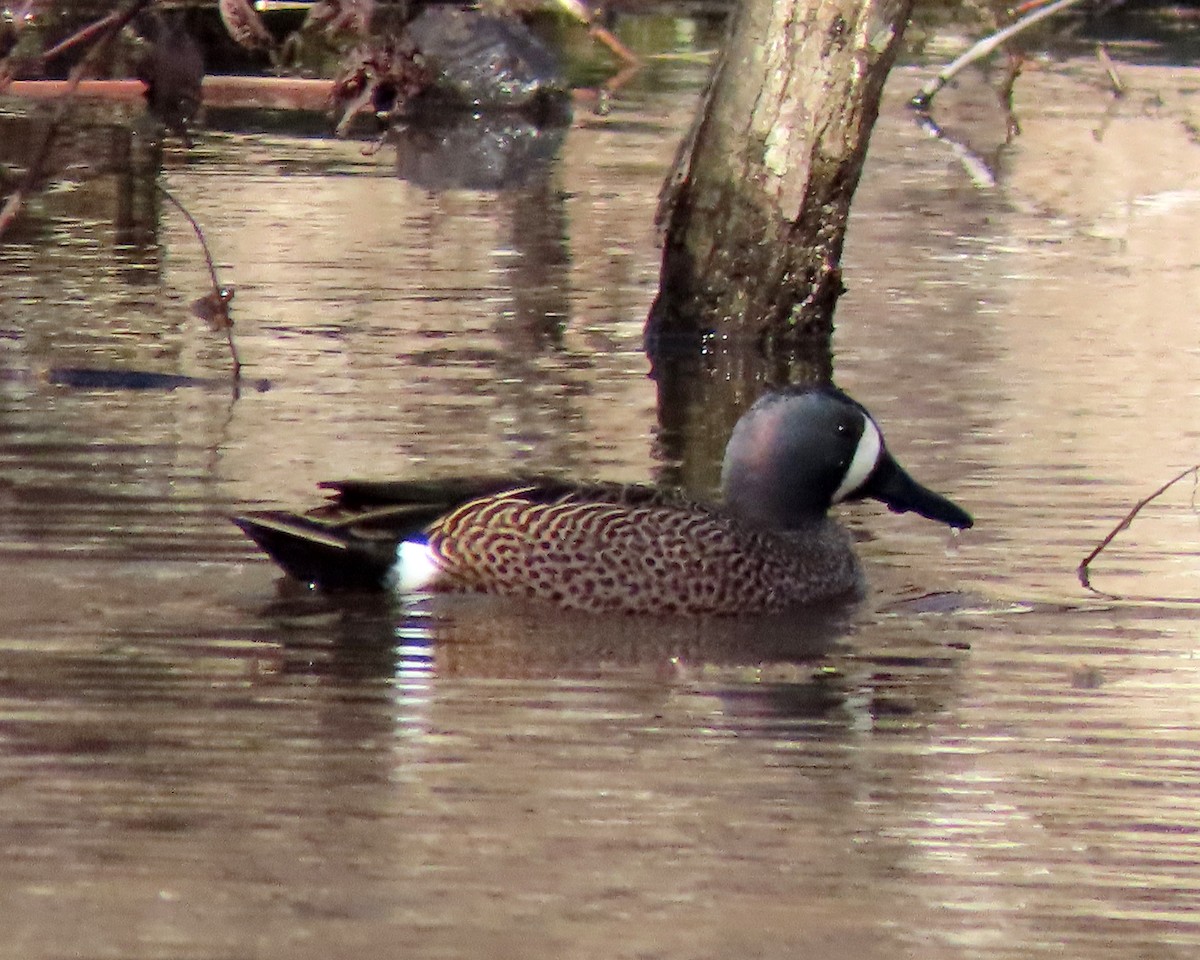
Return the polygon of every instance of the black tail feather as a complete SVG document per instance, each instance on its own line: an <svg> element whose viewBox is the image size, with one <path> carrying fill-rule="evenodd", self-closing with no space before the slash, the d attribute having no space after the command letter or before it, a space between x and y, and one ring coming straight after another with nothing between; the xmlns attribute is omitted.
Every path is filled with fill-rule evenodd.
<svg viewBox="0 0 1200 960"><path fill-rule="evenodd" d="M399 535L364 536L354 531L284 512L261 512L233 517L233 522L240 528L293 578L329 591L364 590L376 591L386 589L390 583Z"/></svg>

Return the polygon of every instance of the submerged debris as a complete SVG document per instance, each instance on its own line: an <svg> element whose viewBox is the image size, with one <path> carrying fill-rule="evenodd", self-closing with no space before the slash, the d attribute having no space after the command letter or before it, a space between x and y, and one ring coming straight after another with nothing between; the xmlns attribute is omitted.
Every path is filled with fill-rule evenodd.
<svg viewBox="0 0 1200 960"><path fill-rule="evenodd" d="M332 87L331 102L338 117L337 134L345 135L356 116L368 112L385 122L446 113L446 109L474 111L530 111L546 116L545 105L568 99L564 75L556 59L520 21L473 10L430 6L405 26L403 35L364 40L347 54Z"/></svg>
<svg viewBox="0 0 1200 960"><path fill-rule="evenodd" d="M394 37L367 40L351 50L343 60L342 68L334 80L330 95L331 104L338 117L337 134L344 137L355 118L362 113L370 113L382 120L404 109L409 102L433 83L434 75L422 56L409 46L404 46Z"/></svg>
<svg viewBox="0 0 1200 960"><path fill-rule="evenodd" d="M203 296L194 300L190 307L192 314L205 322L213 332L224 332L234 326L229 307L236 293L233 287L222 286Z"/></svg>
<svg viewBox="0 0 1200 960"><path fill-rule="evenodd" d="M561 66L551 53L520 20L472 10L447 7L429 7L408 24L406 35L438 74L435 92L441 99L469 107L501 110L527 108L548 97L565 96L567 87Z"/></svg>

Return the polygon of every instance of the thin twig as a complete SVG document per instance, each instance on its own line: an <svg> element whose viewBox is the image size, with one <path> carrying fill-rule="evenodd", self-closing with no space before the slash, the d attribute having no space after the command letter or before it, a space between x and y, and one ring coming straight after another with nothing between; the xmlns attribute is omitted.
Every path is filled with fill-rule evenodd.
<svg viewBox="0 0 1200 960"><path fill-rule="evenodd" d="M220 291L221 287L212 256L201 228L198 223L183 204L168 190L160 184L155 183L156 188L161 194L166 199L181 213L190 225L198 240L204 255L213 290Z"/></svg>
<svg viewBox="0 0 1200 960"><path fill-rule="evenodd" d="M156 184L157 189L186 219L197 238L202 250L211 281L212 293L196 302L192 309L206 319L214 329L224 333L229 348L235 382L240 380L242 365L233 334L233 320L228 309L234 294L233 289L221 285L213 258L201 227L182 202L160 184Z"/></svg>
<svg viewBox="0 0 1200 960"><path fill-rule="evenodd" d="M1076 570L1083 587L1091 589L1089 573L1089 565L1115 538L1119 533L1128 528L1134 519L1143 508L1167 491L1172 486L1189 475L1200 473L1200 463L1183 471L1136 504L1109 533L1084 559Z"/></svg>
<svg viewBox="0 0 1200 960"><path fill-rule="evenodd" d="M1056 0L1052 3L1034 11L1021 19L981 40L928 81L910 101L910 108L927 112L934 96L965 67L987 56L1012 37L1039 22L1063 10L1082 2L1082 0Z"/></svg>
<svg viewBox="0 0 1200 960"><path fill-rule="evenodd" d="M1097 43L1096 56L1107 73L1113 94L1117 98L1123 97L1125 92L1124 86L1117 71L1116 66L1108 52L1105 43Z"/></svg>
<svg viewBox="0 0 1200 960"><path fill-rule="evenodd" d="M1024 64L1023 56L1015 54L1009 50L1008 63L999 92L999 100L1005 115L1006 131L1006 143L1011 143L1014 138L1020 134L1020 123L1015 111L1013 103L1016 82L1022 72Z"/></svg>
<svg viewBox="0 0 1200 960"><path fill-rule="evenodd" d="M135 3L133 8L124 11L114 10L101 19L90 24L41 53L34 61L43 64L56 58L64 53L101 35L110 29L119 30L135 16L139 9L147 5L150 0L143 0L143 2Z"/></svg>

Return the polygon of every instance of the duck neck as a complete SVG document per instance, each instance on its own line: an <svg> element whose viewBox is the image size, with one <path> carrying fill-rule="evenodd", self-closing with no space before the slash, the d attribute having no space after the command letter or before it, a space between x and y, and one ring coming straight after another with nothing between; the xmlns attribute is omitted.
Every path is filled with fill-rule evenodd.
<svg viewBox="0 0 1200 960"><path fill-rule="evenodd" d="M765 485L748 484L726 491L725 507L731 515L744 524L757 528L778 531L800 531L815 528L830 521L827 514L802 503L798 498L789 495L790 491L769 488Z"/></svg>

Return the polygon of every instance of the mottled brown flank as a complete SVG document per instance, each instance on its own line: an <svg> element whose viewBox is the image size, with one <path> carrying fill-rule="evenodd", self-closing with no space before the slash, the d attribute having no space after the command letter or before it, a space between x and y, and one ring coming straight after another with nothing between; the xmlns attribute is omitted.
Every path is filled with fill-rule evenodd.
<svg viewBox="0 0 1200 960"><path fill-rule="evenodd" d="M718 513L690 503L653 503L642 506L569 498L553 503L537 503L518 492L471 501L442 519L430 530L430 544L446 572L446 587L533 598L576 610L658 614L678 613L723 615L769 611L841 595L853 589L859 574L847 534L831 519L795 534L780 534L751 530Z"/></svg>

